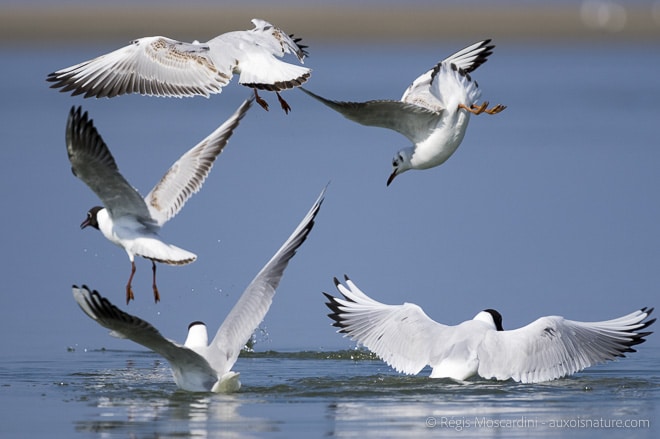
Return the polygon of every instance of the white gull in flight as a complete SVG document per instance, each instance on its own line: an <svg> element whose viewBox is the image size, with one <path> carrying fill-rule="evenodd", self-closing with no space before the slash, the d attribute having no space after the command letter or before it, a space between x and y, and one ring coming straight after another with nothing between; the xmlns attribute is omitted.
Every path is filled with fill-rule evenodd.
<svg viewBox="0 0 660 439"><path fill-rule="evenodd" d="M239 83L253 89L258 103L267 110L269 105L258 95L257 90L275 91L284 111L288 113L290 107L280 95L280 91L300 86L310 77L311 69L284 62L278 59L292 52L302 64L307 53L299 38L294 38L266 21L253 18L254 29L229 32L218 36L205 43L188 43L161 36L146 37L134 40L129 45L104 55L49 74L47 80L53 83L52 88L58 88L73 95L84 94L84 97L111 97L132 93L155 96L184 97L199 95L207 97L221 92L235 74L239 74Z"/></svg>
<svg viewBox="0 0 660 439"><path fill-rule="evenodd" d="M197 259L195 254L162 241L158 233L161 227L179 212L189 198L200 190L214 163L243 117L251 105L252 97L243 103L230 118L203 140L179 158L144 199L121 174L108 148L94 126L93 122L80 107L71 109L67 122L66 133L67 150L73 173L85 183L103 202L104 207L96 206L89 210L80 228L91 226L102 232L105 238L126 250L131 263L131 273L126 286L126 303L134 298L131 284L136 269L134 256L141 256L152 261L154 299L157 303L160 299L156 283L156 262L174 265L185 265Z"/></svg>
<svg viewBox="0 0 660 439"><path fill-rule="evenodd" d="M146 321L122 311L101 295L85 286L79 287L73 285L73 296L83 311L91 318L101 325L111 330L112 335L122 338L127 338L150 349L164 357L170 364L175 382L179 388L190 391L232 392L240 388L239 374L231 370L241 351L269 309L276 291L287 265L313 228L315 219L324 198L325 189L296 229L247 287L222 324L209 345L206 325L201 322L194 322L190 324L187 337L183 345L163 337L159 331Z"/></svg>
<svg viewBox="0 0 660 439"><path fill-rule="evenodd" d="M471 45L441 61L434 67L416 79L407 89L400 100L374 100L363 102L350 102L329 100L301 87L304 92L351 120L364 125L386 128L396 131L408 138L413 145L399 150L395 155L392 162L393 170L387 181L387 186L400 174L411 169L428 169L444 163L457 149L464 137L471 114L496 114L507 108L500 104L488 109L488 102L477 104L481 92L476 81L472 80L470 74L486 61L494 48L489 39Z"/></svg>
<svg viewBox="0 0 660 439"><path fill-rule="evenodd" d="M329 301L326 305L333 311L329 315L340 332L363 345L400 373L417 374L428 364L432 369L430 378L449 378L462 381L476 375L486 379L513 380L525 383L534 383L552 380L573 374L587 367L635 352L632 346L642 343L651 332L641 332L656 320L647 320L653 309L644 308L615 319L597 322L583 322L568 320L559 316L542 317L526 326L513 330L502 330L502 317L499 312L489 309L480 312L472 319L455 326L449 326L433 321L416 304L387 305L368 297L346 276L345 285L334 278L336 287L344 298L339 298L323 293Z"/></svg>

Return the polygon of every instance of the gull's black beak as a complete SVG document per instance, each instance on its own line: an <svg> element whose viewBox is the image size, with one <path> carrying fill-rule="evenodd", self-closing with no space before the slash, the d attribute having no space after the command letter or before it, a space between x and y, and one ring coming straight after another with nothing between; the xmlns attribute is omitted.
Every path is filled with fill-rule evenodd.
<svg viewBox="0 0 660 439"><path fill-rule="evenodd" d="M80 225L81 230L82 229L86 228L86 227L91 225L91 217L88 216Z"/></svg>
<svg viewBox="0 0 660 439"><path fill-rule="evenodd" d="M397 175L397 169L394 169L394 170L389 177L387 181L386 185L389 186Z"/></svg>

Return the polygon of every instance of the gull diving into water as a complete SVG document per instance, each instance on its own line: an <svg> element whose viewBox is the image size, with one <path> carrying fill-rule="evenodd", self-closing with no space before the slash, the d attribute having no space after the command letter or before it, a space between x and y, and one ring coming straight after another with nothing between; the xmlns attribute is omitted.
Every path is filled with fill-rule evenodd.
<svg viewBox="0 0 660 439"><path fill-rule="evenodd" d="M307 81L311 74L311 69L278 60L286 54L293 53L302 65L307 53L299 38L294 38L266 21L253 18L254 29L224 33L204 43L187 43L161 36L146 37L134 40L129 45L104 55L49 74L46 80L54 83L51 87L77 95L82 94L86 97L112 97L125 94L136 93L144 95L174 97L205 96L220 93L235 73L239 75L239 83L254 90L256 101L268 111L268 104L258 94L257 90L274 91L284 111L288 113L290 106L280 95L280 91L297 87Z"/></svg>
<svg viewBox="0 0 660 439"><path fill-rule="evenodd" d="M417 374L428 364L432 369L430 378L449 378L462 381L476 375L486 379L512 380L525 383L534 383L552 380L573 374L587 367L620 357L635 351L632 346L642 343L651 332L641 332L657 319L647 320L653 309L644 308L615 319L597 322L571 321L559 316L542 317L526 326L512 330L503 330L501 313L491 309L481 311L472 319L455 326L449 326L433 321L416 304L386 305L368 297L346 276L344 285L335 278L335 284L343 299L323 293L329 301L326 305L332 310L329 316L341 333L365 346L397 371L407 374Z"/></svg>
<svg viewBox="0 0 660 439"><path fill-rule="evenodd" d="M206 326L201 322L194 322L190 324L187 337L183 345L163 337L159 331L146 321L122 311L95 291L91 291L85 285L81 288L73 285L73 296L83 311L91 318L101 325L111 330L112 335L122 338L127 338L150 349L164 357L170 364L175 382L179 388L190 391L232 392L240 388L239 374L231 370L241 351L267 313L284 272L289 262L313 228L316 216L324 199L324 190L293 233L250 283L220 326L213 340L209 345Z"/></svg>
<svg viewBox="0 0 660 439"><path fill-rule="evenodd" d="M156 262L174 265L183 265L193 262L197 256L191 252L163 242L158 233L161 227L179 212L190 197L200 190L214 163L251 105L252 97L241 105L232 116L212 133L178 159L144 199L121 174L109 150L86 112L82 113L81 107L72 108L68 118L66 130L66 146L73 173L85 183L103 202L104 207L96 206L89 210L80 228L91 226L102 232L105 238L124 249L131 261L131 271L126 288L126 303L135 297L131 285L136 270L134 256L141 256L152 261L154 299L157 303L160 299L156 281Z"/></svg>
<svg viewBox="0 0 660 439"><path fill-rule="evenodd" d="M471 114L478 115L483 113L494 115L505 109L503 105L498 105L488 108L489 102L477 103L481 93L478 84L469 75L486 61L495 46L489 44L491 40L485 40L469 46L441 61L434 67L413 81L399 101L391 100L374 100L363 102L350 102L329 100L301 87L304 92L351 120L363 125L387 128L398 132L406 137L412 142L412 146L401 149L395 155L392 162L393 170L387 181L387 186L400 174L411 169L428 169L442 164L454 153L463 140Z"/></svg>

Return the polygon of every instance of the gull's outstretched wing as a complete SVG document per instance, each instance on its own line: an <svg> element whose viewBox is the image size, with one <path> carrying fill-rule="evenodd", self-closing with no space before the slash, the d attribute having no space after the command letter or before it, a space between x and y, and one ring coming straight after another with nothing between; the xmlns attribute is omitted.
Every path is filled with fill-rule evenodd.
<svg viewBox="0 0 660 439"><path fill-rule="evenodd" d="M248 31L252 36L253 40L262 47L266 47L270 50L272 54L281 57L288 53L293 53L301 63L304 63L304 59L307 55L306 46L300 44L300 38L294 38L265 20L255 18L250 21L256 26L252 30Z"/></svg>
<svg viewBox="0 0 660 439"><path fill-rule="evenodd" d="M327 315L336 322L332 325L341 328L337 331L342 333L361 344L373 352L389 365L399 372L410 374L416 374L432 361L433 346L449 332L452 328L436 322L426 315L420 307L411 303L405 303L401 305L387 305L374 300L361 291L346 275L345 285L335 278L335 284L343 299L323 293L330 302L325 303L333 313Z"/></svg>
<svg viewBox="0 0 660 439"><path fill-rule="evenodd" d="M53 82L52 88L58 88L63 92L70 92L74 95L84 94L84 97L112 97L132 93L155 96L190 96L199 95L207 97L211 94L220 93L222 89L231 79L233 65L217 65L211 60L208 44L187 43L160 36L136 39L127 46L93 59L49 74L46 81Z"/></svg>
<svg viewBox="0 0 660 439"><path fill-rule="evenodd" d="M587 367L620 357L629 352L636 352L632 347L645 341L645 337L652 333L642 331L653 323L656 319L646 320L653 309L644 308L613 320L597 322L581 322L568 320L558 316L543 317L519 329L507 331L489 331L478 350L479 365L478 374L485 378L495 378L501 380L511 379L522 382L539 382L551 380L575 373Z"/></svg>
<svg viewBox="0 0 660 439"><path fill-rule="evenodd" d="M253 97L243 102L233 115L212 133L178 159L144 199L152 217L160 226L176 215L191 196L200 190L217 157L223 150L235 130L251 105Z"/></svg>
<svg viewBox="0 0 660 439"><path fill-rule="evenodd" d="M473 44L453 54L441 61L428 71L416 78L403 94L401 101L412 104L420 105L428 109L442 108L443 104L443 100L438 98L438 90L442 89L442 84L435 84L436 88L435 95L431 88L436 80L437 76L443 65L451 70L450 66L453 65L461 71L461 75L469 77L469 73L475 70L481 65L486 62L488 57L493 53L494 45L490 45L491 40L487 39Z"/></svg>
<svg viewBox="0 0 660 439"><path fill-rule="evenodd" d="M136 217L145 224L153 222L152 218L143 198L120 173L116 164L108 148L94 126L93 121L88 118L87 112L82 113L81 107L72 107L67 121L66 134L66 143L68 155L72 168L72 172L86 184L100 199L113 218L117 218L126 215L131 215Z"/></svg>
<svg viewBox="0 0 660 439"><path fill-rule="evenodd" d="M237 359L240 352L266 314L270 306L285 269L291 259L310 233L315 223L315 219L319 211L325 195L325 188L312 207L290 236L264 267L260 271L247 287L218 330L209 347L209 363L222 374L229 371Z"/></svg>
<svg viewBox="0 0 660 439"><path fill-rule="evenodd" d="M301 90L330 108L338 112L348 119L366 126L374 126L393 130L405 136L415 144L427 138L436 126L442 114L442 108L437 111L433 111L418 105L394 100L375 100L363 102L351 102L328 100L302 87Z"/></svg>
<svg viewBox="0 0 660 439"><path fill-rule="evenodd" d="M470 73L486 62L488 58L493 52L495 45L491 45L491 39L487 39L473 44L451 55L443 60L442 62L456 65L460 69L467 73Z"/></svg>
<svg viewBox="0 0 660 439"><path fill-rule="evenodd" d="M218 375L203 357L191 350L162 336L160 332L149 323L137 317L122 311L96 291L91 291L84 285L80 288L73 285L73 297L83 311L100 325L111 330L111 334L118 337L129 339L161 355L170 363L173 368L184 370L189 374L195 373L201 376L206 376L208 381L211 385L218 380Z"/></svg>

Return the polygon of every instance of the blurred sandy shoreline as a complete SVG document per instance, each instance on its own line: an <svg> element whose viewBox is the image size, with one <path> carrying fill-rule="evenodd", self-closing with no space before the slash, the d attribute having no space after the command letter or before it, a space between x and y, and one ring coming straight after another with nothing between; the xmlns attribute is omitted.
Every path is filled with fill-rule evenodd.
<svg viewBox="0 0 660 439"><path fill-rule="evenodd" d="M660 6L654 11L650 4L625 8L622 23L620 14L603 20L602 12L594 11L593 17L585 16L584 6L576 5L534 5L503 8L493 5L468 8L455 5L411 8L400 6L378 9L355 6L348 7L316 6L279 7L274 5L255 8L235 6L196 6L192 8L169 6L156 8L144 6L87 6L17 7L0 9L0 40L4 45L57 43L69 41L117 40L123 43L130 39L151 35L163 35L182 40L198 39L202 42L226 31L251 29L250 19L256 17L268 20L287 31L303 37L308 41L370 41L400 41L443 38L472 39L488 36L501 40L578 40L613 41L627 39L646 41L660 40Z"/></svg>

